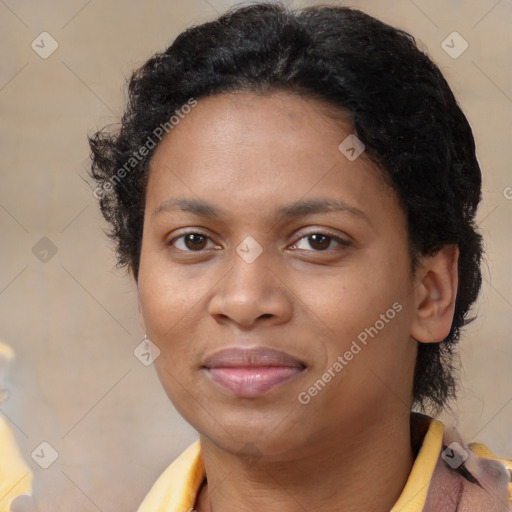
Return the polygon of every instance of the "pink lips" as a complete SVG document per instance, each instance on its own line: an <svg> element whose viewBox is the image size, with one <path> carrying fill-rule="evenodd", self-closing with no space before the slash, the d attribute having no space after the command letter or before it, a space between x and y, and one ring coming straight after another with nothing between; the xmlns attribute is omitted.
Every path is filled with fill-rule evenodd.
<svg viewBox="0 0 512 512"><path fill-rule="evenodd" d="M256 397L265 393L275 386L291 380L304 371L305 366L302 362L283 352L263 347L244 349L238 347L219 351L206 359L203 368L211 379L233 395L240 397Z"/></svg>

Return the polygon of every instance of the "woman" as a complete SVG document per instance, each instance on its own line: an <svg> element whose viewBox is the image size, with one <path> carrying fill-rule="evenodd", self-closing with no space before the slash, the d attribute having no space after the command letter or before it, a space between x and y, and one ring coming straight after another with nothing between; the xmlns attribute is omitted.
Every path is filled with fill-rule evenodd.
<svg viewBox="0 0 512 512"><path fill-rule="evenodd" d="M118 133L100 131L90 138L93 161L92 174L103 214L111 224L120 265L127 265L138 285L141 318L161 383L178 412L199 432L199 439L171 464L149 492L138 511L302 510L429 511L510 511L506 490L510 477L503 460L480 458L434 417L456 394L452 355L481 285L482 242L474 221L481 194L481 176L471 129L439 69L417 48L412 37L357 10L341 7L320 7L291 11L279 5L258 4L230 11L216 20L184 31L167 50L154 56L131 77L128 106Z"/></svg>

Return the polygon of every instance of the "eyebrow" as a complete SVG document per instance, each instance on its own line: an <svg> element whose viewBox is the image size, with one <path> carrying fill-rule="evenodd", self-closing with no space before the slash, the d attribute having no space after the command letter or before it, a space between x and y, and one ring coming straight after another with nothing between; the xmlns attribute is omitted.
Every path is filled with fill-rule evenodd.
<svg viewBox="0 0 512 512"><path fill-rule="evenodd" d="M337 212L345 212L361 218L371 225L369 218L362 210L349 205L341 199L321 198L317 199L298 200L287 205L282 206L276 210L275 221L278 222L297 217L320 213ZM179 211L191 213L198 216L222 220L226 218L226 213L219 208L204 200L200 200L191 198L169 198L156 207L152 214L152 218L163 212L168 212Z"/></svg>

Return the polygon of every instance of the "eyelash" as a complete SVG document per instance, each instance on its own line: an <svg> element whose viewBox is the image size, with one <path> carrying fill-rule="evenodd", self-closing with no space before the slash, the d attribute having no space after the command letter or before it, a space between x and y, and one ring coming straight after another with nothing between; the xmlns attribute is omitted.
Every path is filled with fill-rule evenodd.
<svg viewBox="0 0 512 512"><path fill-rule="evenodd" d="M320 235L325 236L330 239L335 241L340 245L336 248L343 247L347 247L351 245L348 241L343 239L328 231L312 231L301 236L297 241L293 243L294 247L300 241L313 235ZM168 245L173 246L176 241L182 239L188 235L192 234L197 235L203 236L209 240L211 239L207 234L198 230L195 230L184 233L179 236L174 238L168 242ZM329 248L321 250L306 250L307 252L326 253L333 250L333 248ZM199 253L203 252L203 249L195 251L190 249L186 250L180 249L176 249L183 252L194 253ZM305 249L299 249L297 250L305 251Z"/></svg>

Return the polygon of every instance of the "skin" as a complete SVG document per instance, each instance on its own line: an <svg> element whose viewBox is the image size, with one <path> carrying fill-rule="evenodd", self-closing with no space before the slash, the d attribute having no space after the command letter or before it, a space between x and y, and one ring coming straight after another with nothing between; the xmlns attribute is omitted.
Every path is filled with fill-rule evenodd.
<svg viewBox="0 0 512 512"><path fill-rule="evenodd" d="M417 342L437 342L449 334L457 286L457 248L449 247L422 261L416 273L412 275L404 214L394 194L365 154L350 162L337 147L354 130L347 118L327 116L325 105L284 92L261 96L246 92L205 98L159 143L150 164L138 285L142 326L161 352L154 365L167 395L182 416L199 432L207 481L199 491L195 507L200 512L269 510L294 511L389 511L402 492L414 461L410 445L409 419ZM304 362L308 368L297 377L255 398L234 397L215 386L201 368L205 358L220 349L230 346L262 345L284 351ZM395 302L403 307L306 406L298 401L298 394L308 390L367 327L373 326ZM339 199L361 212L336 211L307 214L276 221L275 210L294 201L312 199ZM207 201L224 212L221 219L161 207L170 197ZM250 235L264 251L250 264L235 249ZM184 233L197 231L207 237L185 243ZM316 233L335 237L324 239L307 237ZM248 452L256 454L253 459L242 456Z"/></svg>

